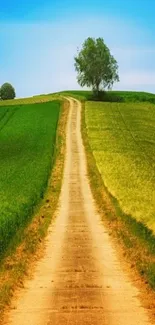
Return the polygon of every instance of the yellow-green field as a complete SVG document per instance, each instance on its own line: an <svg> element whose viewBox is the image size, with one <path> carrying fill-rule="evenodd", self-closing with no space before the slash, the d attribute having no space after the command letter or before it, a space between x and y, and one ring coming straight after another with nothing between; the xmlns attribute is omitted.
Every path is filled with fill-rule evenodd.
<svg viewBox="0 0 155 325"><path fill-rule="evenodd" d="M16 105L31 104L38 103L42 103L54 100L59 98L60 97L59 94L53 95L54 94L51 94L47 95L39 95L31 97L26 98L22 98L10 100L4 100L6 101L0 100L0 106Z"/></svg>
<svg viewBox="0 0 155 325"><path fill-rule="evenodd" d="M105 185L110 193L117 199L123 212L133 217L142 222L155 232L155 105L148 103L103 103L87 102L86 105L85 115L89 142L99 170Z"/></svg>

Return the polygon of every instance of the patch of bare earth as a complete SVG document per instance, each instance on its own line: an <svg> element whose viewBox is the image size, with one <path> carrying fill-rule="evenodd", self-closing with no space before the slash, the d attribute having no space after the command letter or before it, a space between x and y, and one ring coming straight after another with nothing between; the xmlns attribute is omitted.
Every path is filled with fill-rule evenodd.
<svg viewBox="0 0 155 325"><path fill-rule="evenodd" d="M102 224L100 215L97 212L88 181L85 154L81 136L80 126L81 120L81 107L80 102L70 99L70 110L67 128L67 137L66 156L62 188L58 207L55 220L50 226L46 242L46 249L44 255L37 264L33 277L25 283L25 288L21 289L16 300L13 301L12 308L7 317L6 324L11 325L67 325L71 324L84 325L148 325L150 322L147 312L141 305L139 298L139 291L133 284L127 274L122 267L118 255L107 231Z"/></svg>

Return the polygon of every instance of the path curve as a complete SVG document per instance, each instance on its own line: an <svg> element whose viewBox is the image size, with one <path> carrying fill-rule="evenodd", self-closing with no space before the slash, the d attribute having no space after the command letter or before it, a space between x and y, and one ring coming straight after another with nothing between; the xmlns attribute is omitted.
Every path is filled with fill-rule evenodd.
<svg viewBox="0 0 155 325"><path fill-rule="evenodd" d="M67 140L66 157L62 189L59 201L59 205L55 220L51 225L46 241L46 248L44 257L38 262L35 270L33 279L26 281L25 288L20 291L19 296L15 303L15 309L11 310L7 323L9 325L124 325L146 325L150 324L147 313L142 307L138 298L138 292L122 269L121 265L106 229L104 229L100 216L96 212L95 205L90 188L87 175L85 154L80 130L81 116L81 103L72 99L68 99L70 102L70 109L67 128Z"/></svg>

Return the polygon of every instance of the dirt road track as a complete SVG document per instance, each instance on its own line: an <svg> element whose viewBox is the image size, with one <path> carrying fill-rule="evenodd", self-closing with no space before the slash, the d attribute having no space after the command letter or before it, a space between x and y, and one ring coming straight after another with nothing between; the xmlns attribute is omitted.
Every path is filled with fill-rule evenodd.
<svg viewBox="0 0 155 325"><path fill-rule="evenodd" d="M50 228L46 243L46 249L44 257L37 264L33 279L26 282L25 288L20 291L17 301L13 303L16 308L11 310L7 322L8 325L145 325L150 324L146 311L142 307L138 298L138 292L122 269L118 258L109 236L102 224L99 216L96 212L95 206L88 182L85 158L85 154L80 131L81 107L79 102L70 99L70 110L67 129L67 148L63 184L56 217Z"/></svg>

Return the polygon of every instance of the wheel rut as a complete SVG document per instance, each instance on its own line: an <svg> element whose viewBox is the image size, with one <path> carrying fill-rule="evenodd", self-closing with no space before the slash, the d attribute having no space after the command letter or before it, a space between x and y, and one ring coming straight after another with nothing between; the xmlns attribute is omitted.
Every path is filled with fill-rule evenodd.
<svg viewBox="0 0 155 325"><path fill-rule="evenodd" d="M150 324L146 310L142 307L138 298L138 289L133 285L128 277L122 269L119 259L108 234L104 228L100 217L96 211L95 205L90 188L87 175L86 162L80 127L81 123L81 105L77 100L69 99L70 103L70 111L68 120L67 131L66 156L62 188L55 220L51 224L46 241L46 247L44 257L38 262L32 279L26 281L25 288L20 291L17 298L13 303L13 307L8 316L6 324L13 325L106 325L146 325Z"/></svg>

